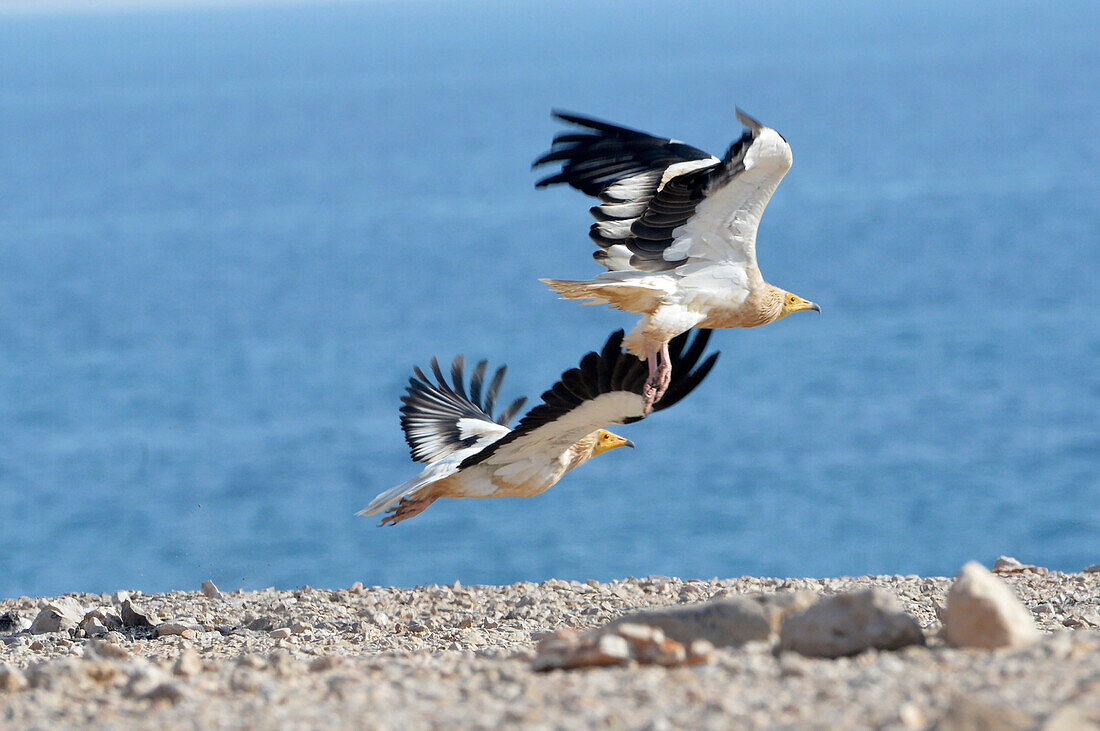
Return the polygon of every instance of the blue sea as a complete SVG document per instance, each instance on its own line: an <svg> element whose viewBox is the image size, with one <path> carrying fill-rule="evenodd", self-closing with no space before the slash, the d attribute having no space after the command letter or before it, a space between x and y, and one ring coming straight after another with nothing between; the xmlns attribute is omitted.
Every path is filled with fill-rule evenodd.
<svg viewBox="0 0 1100 731"><path fill-rule="evenodd" d="M966 560L1008 555L1061 570L1100 563L1100 16L1092 2L596 3L563 0L526 4L378 2L0 16L0 597L82 591L195 589L208 578L224 589L602 578L659 574L689 576L952 573ZM354 515L377 493L417 473L398 428L398 402L413 365L460 353L510 366L501 398L537 394L634 316L557 300L538 277L585 278L597 272L587 234L591 201L572 189L535 190L530 164L559 128L548 115L554 106L665 134L720 154L740 134L735 105L779 130L794 148L794 165L766 211L757 248L766 279L823 306L758 329L715 332L721 360L697 392L676 407L620 430L639 446L597 458L536 499L440 500L418 518L385 530Z"/></svg>

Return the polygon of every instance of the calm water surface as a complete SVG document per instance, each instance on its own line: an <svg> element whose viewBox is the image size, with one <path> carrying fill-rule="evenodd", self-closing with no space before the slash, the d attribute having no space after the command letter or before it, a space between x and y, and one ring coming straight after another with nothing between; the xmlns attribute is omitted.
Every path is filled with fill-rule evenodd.
<svg viewBox="0 0 1100 731"><path fill-rule="evenodd" d="M648 575L950 573L969 557L989 561L1001 552L1067 571L1100 561L1100 217L1100 16L1091 4L925 3L786 6L709 2L679 6L553 2L522 10L505 3L423 5L402 3L0 19L0 501L3 505L0 595L196 587L208 577L223 587L479 582ZM536 395L631 316L556 300L536 278L592 276L586 198L570 190L535 191L529 164L554 134L551 106L581 111L683 139L720 154L738 133L734 104L780 130L794 147L795 165L772 201L760 232L759 255L767 279L822 304L823 316L798 315L763 329L717 333L722 358L709 380L683 405L625 430L640 448L599 458L534 500L441 501L415 520L384 531L354 515L375 493L416 473L398 429L397 402L412 365L459 352L511 365L503 396Z"/></svg>

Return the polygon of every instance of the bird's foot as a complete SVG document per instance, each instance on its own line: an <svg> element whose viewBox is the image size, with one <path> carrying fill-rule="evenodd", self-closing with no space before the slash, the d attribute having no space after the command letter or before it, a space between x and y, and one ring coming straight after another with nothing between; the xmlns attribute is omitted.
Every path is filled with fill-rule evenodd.
<svg viewBox="0 0 1100 731"><path fill-rule="evenodd" d="M414 517L422 512L435 501L434 497L411 500L408 498L404 498L390 509L381 521L380 526L388 525L395 525L399 522Z"/></svg>
<svg viewBox="0 0 1100 731"><path fill-rule="evenodd" d="M653 403L657 400L657 385L647 380L643 388L643 417L648 416L651 411Z"/></svg>

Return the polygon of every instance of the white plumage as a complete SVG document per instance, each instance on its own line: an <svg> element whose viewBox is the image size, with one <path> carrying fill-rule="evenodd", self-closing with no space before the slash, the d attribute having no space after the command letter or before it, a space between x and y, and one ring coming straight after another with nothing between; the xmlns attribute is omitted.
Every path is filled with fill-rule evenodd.
<svg viewBox="0 0 1100 731"><path fill-rule="evenodd" d="M627 440L604 429L607 425L630 423L643 418L645 367L621 349L623 332L613 333L600 353L588 353L577 368L569 369L542 397L542 403L530 410L512 430L505 425L526 399L519 399L494 420L492 414L505 370L499 368L483 400L481 394L487 362L481 361L475 369L466 393L461 355L453 361L450 384L433 358L434 383L417 368L403 399L402 426L414 460L427 462L421 474L376 496L360 515L368 516L390 509L383 521L395 523L415 516L439 497L468 497L533 496L548 489L570 470L598 454L620 446L634 446ZM654 408L668 408L692 391L712 368L718 353L701 360L709 334L700 332L689 345L686 335L672 344L677 373L667 394Z"/></svg>
<svg viewBox="0 0 1100 731"><path fill-rule="evenodd" d="M799 309L821 309L815 304L764 282L755 256L757 231L765 207L792 163L792 152L784 137L738 110L737 117L748 129L720 159L681 142L574 115L556 113L556 117L587 129L557 134L552 149L536 161L535 165L561 163L561 171L538 182L539 186L565 183L604 201L590 211L596 219L589 236L601 247L593 256L608 270L590 280L543 280L564 297L602 304L644 315L625 341L629 352L650 362L650 377L647 383L647 401L657 400L666 388L672 371L665 353L670 339L692 328L751 327L771 322Z"/></svg>

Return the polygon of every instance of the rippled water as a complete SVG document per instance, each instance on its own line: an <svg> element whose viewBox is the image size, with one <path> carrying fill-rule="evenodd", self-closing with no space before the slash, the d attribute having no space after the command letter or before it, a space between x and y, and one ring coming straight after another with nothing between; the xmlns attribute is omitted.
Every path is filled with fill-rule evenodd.
<svg viewBox="0 0 1100 731"><path fill-rule="evenodd" d="M1100 560L1100 296L1100 96L1100 18L1090 4L968 3L786 7L720 2L649 6L553 2L520 11L509 4L375 4L0 19L0 499L4 507L0 596L84 590L195 588L208 577L224 588L609 577L613 576L953 572L963 560L1005 554L1067 570ZM536 395L631 316L556 300L536 278L592 275L585 197L570 190L535 191L529 164L554 134L550 106L588 112L721 152L737 134L735 103L782 132L794 147L795 165L770 205L760 233L760 259L767 279L822 304L824 315L797 315L762 329L716 333L723 356L709 380L682 405L625 431L640 448L600 457L534 500L440 501L417 519L385 531L353 515L377 492L416 473L398 429L397 402L412 364L460 352L511 365L503 396Z"/></svg>

